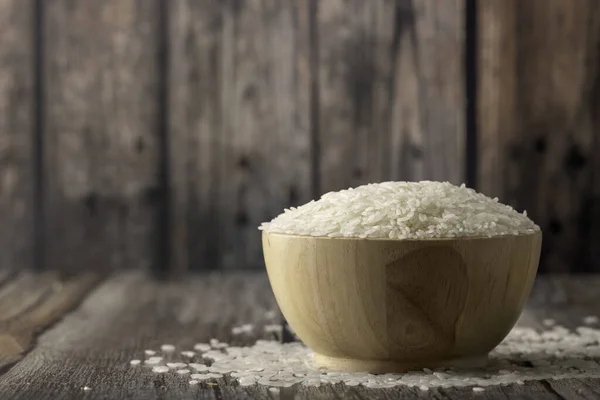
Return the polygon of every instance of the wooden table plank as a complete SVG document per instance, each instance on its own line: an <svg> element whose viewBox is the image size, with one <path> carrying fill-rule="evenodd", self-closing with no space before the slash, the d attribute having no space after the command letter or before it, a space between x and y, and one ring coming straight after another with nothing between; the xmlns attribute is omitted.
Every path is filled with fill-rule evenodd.
<svg viewBox="0 0 600 400"><path fill-rule="evenodd" d="M41 274L24 271L24 272L12 275L10 279L0 282L0 371L21 359L24 353L32 347L36 334L54 322L78 304L85 295L99 280L101 276L96 273L85 273L68 277L62 277L53 271Z"/></svg>
<svg viewBox="0 0 600 400"><path fill-rule="evenodd" d="M0 397L40 399L83 395L82 387L87 386L93 388L87 396L93 398L110 394L109 398L162 398L164 386L169 388L169 397L182 398L207 395L215 389L189 387L187 379L169 375L156 375L143 368L130 368L129 359L142 358L144 349L158 349L162 343L171 343L184 347L191 347L195 342L206 341L213 337L236 344L231 332L231 326L249 321L259 321L267 311L274 307L274 301L264 276L240 274L225 280L218 274L199 277L176 284L162 284L148 279L142 273L132 272L116 276L97 289L76 312L66 317L62 323L39 337L37 348L27 356L25 362L18 364L2 377L0 385ZM239 398L259 395L268 399L267 388L244 390L232 386L218 389ZM22 382L32 382L24 388Z"/></svg>
<svg viewBox="0 0 600 400"><path fill-rule="evenodd" d="M191 348L195 342L205 342L214 337L232 344L250 344L264 335L260 329L250 336L233 336L231 326L249 322L263 324L271 321L265 314L276 307L266 276L248 272L197 275L180 282L159 283L138 271L118 273L96 289L77 310L39 337L37 346L21 361L0 377L0 397L21 399L36 398L42 399L80 397L84 395L83 386L92 388L85 392L85 399L106 398L248 398L349 399L398 398L479 399L577 399L594 398L599 392L599 379L543 381L528 381L522 385L495 386L486 388L485 392L475 393L469 388L436 388L425 392L417 388L399 387L384 390L345 386L340 384L282 389L278 396L262 386L241 387L225 377L214 387L203 384L193 387L188 385L188 378L171 374L154 374L144 367L131 367L128 362L134 358L144 358L143 349L158 349L162 343L172 343L181 348ZM600 287L600 278L539 278L526 311L519 324L541 328L543 319L551 317L558 323L571 328L582 325L582 318L590 314L600 314L600 304L593 293Z"/></svg>
<svg viewBox="0 0 600 400"><path fill-rule="evenodd" d="M596 276L590 277L585 275L576 277L568 276L555 276L538 280L530 302L530 308L540 320L546 319L553 319L557 324L573 330L580 326L584 326L584 318L590 316L600 316L600 279ZM600 398L600 379L566 379L562 380L550 380L545 383L547 389L561 398L577 400ZM600 329L600 324L593 324L593 328Z"/></svg>

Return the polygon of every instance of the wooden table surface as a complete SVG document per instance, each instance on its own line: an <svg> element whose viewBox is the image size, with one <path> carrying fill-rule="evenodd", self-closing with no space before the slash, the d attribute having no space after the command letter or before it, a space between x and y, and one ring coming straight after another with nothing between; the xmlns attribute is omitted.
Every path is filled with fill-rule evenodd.
<svg viewBox="0 0 600 400"><path fill-rule="evenodd" d="M247 398L270 399L280 398L317 399L428 398L447 399L490 398L569 399L600 399L600 379L574 379L539 381L528 381L524 384L487 388L483 393L475 393L469 388L433 389L423 392L415 388L371 389L363 387L346 387L340 384L332 386L284 388L276 395L263 386L241 387L225 377L215 386L204 384L189 386L188 378L171 374L154 374L147 368L129 366L130 359L144 358L143 349L157 349L166 342L189 348L194 344L214 338L234 344L250 344L267 334L261 332L248 336L232 335L231 328L237 324L250 323L260 324L269 323L264 314L276 307L266 276L262 273L242 272L195 275L179 282L161 283L138 271L125 271L104 278L89 274L62 276L54 273L0 272L0 399L41 399L72 398L95 399L238 399ZM540 327L543 318L552 318L562 325L573 328L580 325L584 315L600 315L600 276L563 277L547 276L538 278L527 308L520 321L522 325Z"/></svg>

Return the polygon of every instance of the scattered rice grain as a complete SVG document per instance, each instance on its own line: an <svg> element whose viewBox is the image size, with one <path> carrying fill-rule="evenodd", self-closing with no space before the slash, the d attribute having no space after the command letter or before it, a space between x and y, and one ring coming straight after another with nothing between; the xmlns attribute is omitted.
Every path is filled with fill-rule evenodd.
<svg viewBox="0 0 600 400"><path fill-rule="evenodd" d="M166 363L166 366L172 369L184 368L188 365L186 363L178 362L168 362L170 363Z"/></svg>
<svg viewBox="0 0 600 400"><path fill-rule="evenodd" d="M489 386L496 385L522 384L528 380L600 378L600 330L587 326L581 326L572 331L558 325L541 331L529 328L515 327L502 343L490 353L488 364L476 369L450 369L438 368L400 374L387 374L379 375L323 370L317 367L311 350L298 342L284 344L273 340L258 340L253 346L245 347L232 346L222 350L210 350L203 356L213 362L208 366L202 363L190 363L188 371L195 371L191 376L192 380L211 380L227 376L242 386L263 385L270 387L288 387L299 384L304 386L315 387L325 384L335 384L342 383L348 386L362 385L369 388L384 388L404 386L428 389L438 387L468 387L484 389ZM154 367L160 371L167 367ZM221 343L213 341L213 345Z"/></svg>
<svg viewBox="0 0 600 400"><path fill-rule="evenodd" d="M208 369L208 367L204 364L194 363L190 363L189 366L190 367L195 370L200 372L203 371L207 371Z"/></svg>
<svg viewBox="0 0 600 400"><path fill-rule="evenodd" d="M274 310L270 310L265 313L265 318L271 320L275 318L276 318L277 314L278 313Z"/></svg>
<svg viewBox="0 0 600 400"><path fill-rule="evenodd" d="M175 346L171 344L165 344L161 345L161 350L164 352L173 352L175 350Z"/></svg>
<svg viewBox="0 0 600 400"><path fill-rule="evenodd" d="M283 329L281 324L269 324L264 326L264 331L267 333L280 333L282 330Z"/></svg>
<svg viewBox="0 0 600 400"><path fill-rule="evenodd" d="M203 343L198 343L194 345L194 350L201 352L206 352L210 350L211 350L211 346L209 344Z"/></svg>

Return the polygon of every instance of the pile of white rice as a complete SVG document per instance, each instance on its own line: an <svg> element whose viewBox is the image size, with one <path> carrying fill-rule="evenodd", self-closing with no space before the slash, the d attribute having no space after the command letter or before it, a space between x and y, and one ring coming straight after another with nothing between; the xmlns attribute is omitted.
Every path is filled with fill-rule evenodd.
<svg viewBox="0 0 600 400"><path fill-rule="evenodd" d="M463 185L459 187L446 182L420 181L422 182L388 182L369 184L323 195L319 200L310 202L299 207L287 209L271 221L262 224L259 229L267 232L309 236L333 237L412 239L460 237L488 237L506 235L531 234L540 229L532 220L528 218L526 212L519 213L514 209Z"/></svg>

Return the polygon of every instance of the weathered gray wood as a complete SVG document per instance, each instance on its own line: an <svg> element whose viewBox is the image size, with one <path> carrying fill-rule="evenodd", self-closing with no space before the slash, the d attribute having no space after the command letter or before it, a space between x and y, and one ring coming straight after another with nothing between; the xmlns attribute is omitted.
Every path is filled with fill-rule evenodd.
<svg viewBox="0 0 600 400"><path fill-rule="evenodd" d="M34 65L33 36L33 0L0 0L0 222L0 244L3 248L0 252L0 269L29 268L33 263L33 206L32 202L34 179L32 170L33 140L33 69Z"/></svg>
<svg viewBox="0 0 600 400"><path fill-rule="evenodd" d="M502 201L508 201L506 197L510 187L514 187L519 178L518 164L511 160L509 146L519 137L516 131L517 71L517 0L504 1L492 0L478 3L479 22L477 35L479 56L477 65L479 73L477 100L478 159L477 172L478 189L489 196L500 197Z"/></svg>
<svg viewBox="0 0 600 400"><path fill-rule="evenodd" d="M172 225L171 230L172 267L180 271L189 267L206 268L210 265L226 267L254 267L263 265L258 224L270 219L287 207L307 201L310 197L310 142L308 112L308 22L305 2L254 1L186 1L170 2L170 41L172 60L170 82L170 164Z"/></svg>
<svg viewBox="0 0 600 400"><path fill-rule="evenodd" d="M36 273L24 271L0 283L0 370L4 369L22 358L24 353L33 346L35 335L57 320L79 303L84 296L99 280L100 275L92 271L66 278L59 276L56 272Z"/></svg>
<svg viewBox="0 0 600 400"><path fill-rule="evenodd" d="M563 399L568 400L592 400L600 398L600 380L596 379L583 379L575 381L574 380L562 381L549 381L548 384L551 390Z"/></svg>
<svg viewBox="0 0 600 400"><path fill-rule="evenodd" d="M38 338L36 347L20 362L0 377L0 396L4 398L27 399L73 398L83 396L83 386L92 388L84 395L88 398L215 398L235 399L250 398L269 399L275 396L263 387L241 387L233 384L227 379L219 381L217 386L202 385L190 388L185 377L153 374L144 367L131 367L128 362L134 358L144 358L143 349L157 349L162 343L172 343L182 348L190 348L196 341L206 341L213 337L235 344L250 344L261 336L260 329L253 335L245 337L232 337L231 326L252 321L259 324L266 322L265 313L276 306L264 274L240 273L196 275L184 282L159 283L138 271L118 273L95 290L78 309ZM399 388L379 390L339 385L316 388L291 388L282 390L278 398L319 399L344 398L353 399L394 398L489 399L531 399L592 398L598 387L598 380L563 380L544 382L527 382L523 385L487 388L484 393L474 393L468 388L433 389L427 392L414 388ZM579 326L582 317L591 313L600 313L600 302L594 302L593 294L600 283L598 277L539 279L527 313L519 323L540 327L542 319L551 316L559 323L569 327ZM558 289L569 293L559 301L548 301Z"/></svg>
<svg viewBox="0 0 600 400"><path fill-rule="evenodd" d="M600 280L597 275L592 276L581 276L576 278L564 276L560 277L556 276L538 281L536 289L530 303L530 308L540 321L546 318L551 318L558 324L570 329L574 329L580 326L586 326L584 318L588 316L600 316L600 294L598 290L600 286ZM565 380L549 380L544 383L547 389L560 398L571 400L596 399L600 397L600 379L567 379ZM594 328L598 329L599 325L595 323Z"/></svg>
<svg viewBox="0 0 600 400"><path fill-rule="evenodd" d="M194 343L216 337L230 343L239 343L239 339L232 338L231 327L235 324L264 321L266 312L275 306L265 275L238 274L225 278L220 274L198 276L179 283L158 283L138 271L117 275L95 290L78 310L38 338L38 347L28 354L24 362L18 364L0 378L0 397L21 398L50 398L77 397L83 395L82 387L87 385L93 389L86 395L92 398L183 398L214 394L218 390L231 396L226 398L254 398L256 393L268 399L266 389L244 389L237 387L228 387L224 381L216 388L204 385L198 388L188 387L189 377L163 376L153 374L145 367L131 368L129 359L144 357L143 349L158 349L162 343L172 343L183 348L191 348ZM247 340L256 340L255 335ZM162 385L169 389L164 392Z"/></svg>
<svg viewBox="0 0 600 400"><path fill-rule="evenodd" d="M521 209L527 209L531 217L540 224L545 233L542 261L542 270L565 273L571 267L578 271L600 270L597 246L600 232L592 221L600 215L600 193L595 152L600 124L598 116L600 74L598 68L598 41L600 37L600 10L594 0L552 1L541 0L519 1L492 0L479 3L480 44L479 77L479 189Z"/></svg>
<svg viewBox="0 0 600 400"><path fill-rule="evenodd" d="M42 2L44 18L44 74L45 84L44 113L45 219L45 262L47 267L71 270L122 267L148 267L154 257L155 247L151 240L151 232L155 231L158 186L157 177L158 154L157 137L157 1L116 0L85 1L50 0Z"/></svg>
<svg viewBox="0 0 600 400"><path fill-rule="evenodd" d="M548 308L550 310L563 307L596 307L600 314L600 283L600 275L577 274L565 275L554 274L552 275L543 275L536 280L534 289L528 303L538 309Z"/></svg>
<svg viewBox="0 0 600 400"><path fill-rule="evenodd" d="M519 400L560 400L560 397L547 388L544 382L529 381L522 385L514 384L501 387L489 387L483 392L476 393L457 388L447 388L439 390L442 399L470 399L489 400L496 399Z"/></svg>
<svg viewBox="0 0 600 400"><path fill-rule="evenodd" d="M463 24L464 2L460 0L443 2L428 0L411 2L403 1L354 1L335 0L317 2L316 44L318 48L318 89L319 113L318 128L320 144L322 192L341 189L369 182L393 179L418 180L422 179L447 180L461 184L464 179L464 133Z"/></svg>

